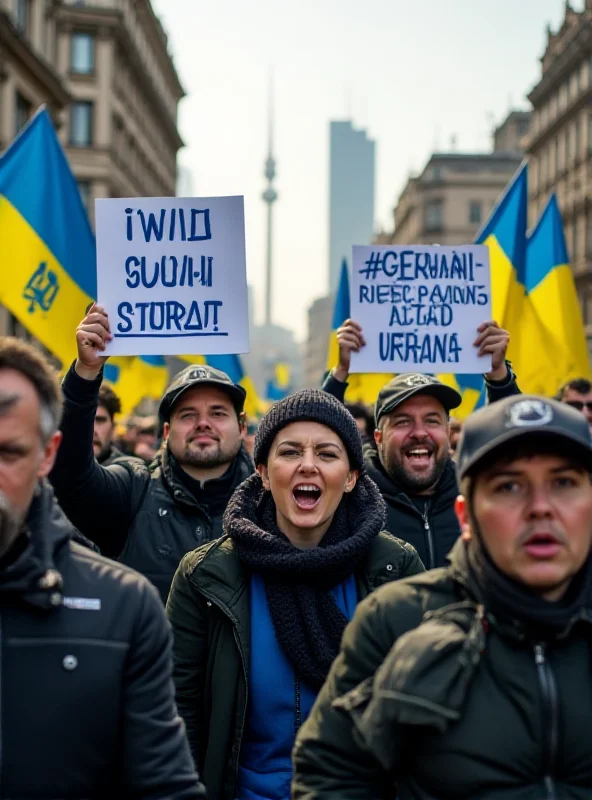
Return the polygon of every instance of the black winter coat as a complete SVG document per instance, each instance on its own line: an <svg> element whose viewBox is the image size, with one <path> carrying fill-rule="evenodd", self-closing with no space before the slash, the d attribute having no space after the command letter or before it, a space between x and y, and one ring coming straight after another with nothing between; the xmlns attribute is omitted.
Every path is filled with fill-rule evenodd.
<svg viewBox="0 0 592 800"><path fill-rule="evenodd" d="M70 541L71 527L56 502L47 484L33 501L27 522L31 538L21 535L0 565L0 684L1 722L0 795L5 798L59 800L120 798L181 799L205 796L195 772L182 723L176 711L171 673L171 634L157 593L144 577Z"/></svg>
<svg viewBox="0 0 592 800"><path fill-rule="evenodd" d="M181 559L187 552L222 535L222 519L224 508L219 508L215 514L210 514L175 476L170 455L166 449L149 468L137 459L121 459L106 469L95 461L92 445L93 428L101 379L90 381L79 378L72 366L63 381L65 404L62 425L63 440L50 478L61 506L72 523L86 536L98 545L104 555L118 560L147 576L160 592L162 600L166 602L172 578ZM230 469L232 478L228 486L228 500L236 487L254 471L251 459L242 449Z"/></svg>

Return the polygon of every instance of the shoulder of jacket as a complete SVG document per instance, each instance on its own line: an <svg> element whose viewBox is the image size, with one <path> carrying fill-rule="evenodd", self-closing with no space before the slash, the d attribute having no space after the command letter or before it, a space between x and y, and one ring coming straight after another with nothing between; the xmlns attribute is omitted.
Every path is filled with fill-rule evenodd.
<svg viewBox="0 0 592 800"><path fill-rule="evenodd" d="M81 571L89 577L93 576L101 582L110 584L109 591L111 591L114 585L119 585L122 591L136 593L139 589L151 593L158 594L156 590L145 576L133 569L117 561L112 560L74 541L70 541L68 544L72 561Z"/></svg>
<svg viewBox="0 0 592 800"><path fill-rule="evenodd" d="M229 558L238 560L238 556L233 541L226 535L223 536L211 542L206 543L195 549L187 553L181 560L181 569L184 575L191 576L201 567L213 567L227 562Z"/></svg>
<svg viewBox="0 0 592 800"><path fill-rule="evenodd" d="M419 606L426 609L435 606L447 605L455 600L455 584L449 567L434 569L384 584L375 590L372 596L376 605L387 610L394 607Z"/></svg>

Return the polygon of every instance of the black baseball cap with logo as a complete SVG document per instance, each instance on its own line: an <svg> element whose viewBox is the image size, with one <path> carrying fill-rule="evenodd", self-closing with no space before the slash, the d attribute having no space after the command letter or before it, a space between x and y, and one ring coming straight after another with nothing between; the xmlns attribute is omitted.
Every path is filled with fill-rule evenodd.
<svg viewBox="0 0 592 800"><path fill-rule="evenodd" d="M226 393L230 398L237 412L242 413L246 396L246 391L242 386L235 384L225 372L206 365L190 365L177 375L167 389L160 403L159 410L159 415L162 421L169 421L172 408L182 394L192 388L210 385Z"/></svg>
<svg viewBox="0 0 592 800"><path fill-rule="evenodd" d="M558 443L565 451L566 444L571 454L588 469L592 472L592 437L588 423L583 414L564 403L536 396L515 395L491 404L475 412L465 421L457 450L457 470L460 481L474 470L484 458L509 442L528 437L544 450Z"/></svg>
<svg viewBox="0 0 592 800"><path fill-rule="evenodd" d="M462 396L454 389L446 385L432 376L416 373L405 373L396 376L380 390L375 407L375 418L377 426L382 416L391 412L399 405L417 394L424 394L432 396L439 400L447 412L459 406L462 401Z"/></svg>

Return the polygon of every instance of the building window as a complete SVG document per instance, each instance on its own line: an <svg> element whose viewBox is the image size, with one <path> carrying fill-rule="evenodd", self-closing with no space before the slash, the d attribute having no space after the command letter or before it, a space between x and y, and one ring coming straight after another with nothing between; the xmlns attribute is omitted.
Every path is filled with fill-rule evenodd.
<svg viewBox="0 0 592 800"><path fill-rule="evenodd" d="M22 95L18 92L16 92L15 99L15 135L19 133L21 129L25 126L32 114L32 104Z"/></svg>
<svg viewBox="0 0 592 800"><path fill-rule="evenodd" d="M91 200L91 182L88 180L78 180L77 183L80 194L82 201L87 213L89 213Z"/></svg>
<svg viewBox="0 0 592 800"><path fill-rule="evenodd" d="M428 232L434 232L442 230L442 208L443 204L441 200L436 200L427 202L425 209L425 227Z"/></svg>
<svg viewBox="0 0 592 800"><path fill-rule="evenodd" d="M15 0L14 11L14 16L15 26L20 33L25 34L29 34L30 14L30 0Z"/></svg>
<svg viewBox="0 0 592 800"><path fill-rule="evenodd" d="M70 143L74 146L84 147L92 145L93 133L93 103L86 101L77 101L72 104L71 109L71 120Z"/></svg>
<svg viewBox="0 0 592 800"><path fill-rule="evenodd" d="M93 74L95 67L95 39L91 34L83 33L73 33L71 39L71 71L78 74Z"/></svg>
<svg viewBox="0 0 592 800"><path fill-rule="evenodd" d="M481 201L477 200L471 200L469 203L469 220L470 224L480 224L482 220L482 205Z"/></svg>

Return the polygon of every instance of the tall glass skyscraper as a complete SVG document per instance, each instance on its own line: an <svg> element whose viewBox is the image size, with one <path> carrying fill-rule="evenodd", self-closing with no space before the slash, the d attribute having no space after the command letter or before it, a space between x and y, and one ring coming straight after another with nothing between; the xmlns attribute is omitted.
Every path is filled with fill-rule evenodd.
<svg viewBox="0 0 592 800"><path fill-rule="evenodd" d="M351 265L352 245L357 244L362 245L371 243L374 221L375 167L375 142L368 138L366 131L355 129L350 121L332 121L330 125L330 197L329 220L329 294L336 292L343 258Z"/></svg>

